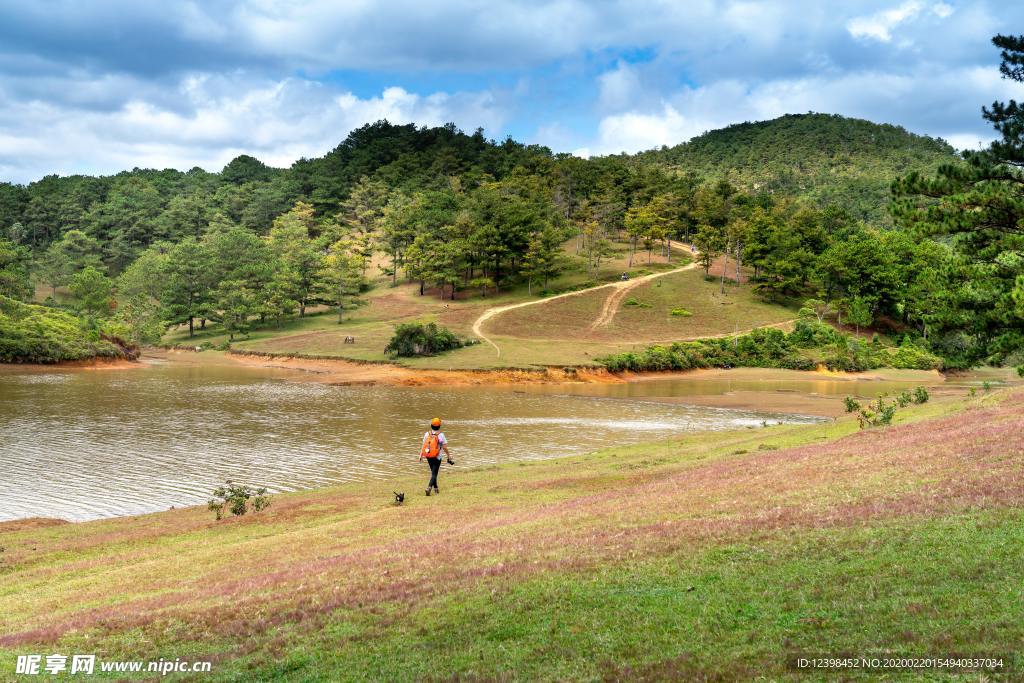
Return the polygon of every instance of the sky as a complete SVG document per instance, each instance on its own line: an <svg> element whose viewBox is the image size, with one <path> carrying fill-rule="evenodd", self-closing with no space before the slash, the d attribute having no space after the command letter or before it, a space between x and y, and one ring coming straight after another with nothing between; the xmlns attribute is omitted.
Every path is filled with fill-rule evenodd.
<svg viewBox="0 0 1024 683"><path fill-rule="evenodd" d="M514 139L584 156L636 151L683 142L703 132L737 122L770 119L786 113L827 112L901 125L913 132L942 137L958 148L975 148L993 138L979 108L996 100L1024 99L1022 85L1001 79L992 35L1024 33L1024 2L942 0L848 1L578 0L378 0L240 1L0 0L0 181L27 183L49 174L105 174L138 167L218 170L237 154L250 154L276 167L328 152L355 127L378 120L434 126L452 121L468 133L481 126L488 137Z"/></svg>

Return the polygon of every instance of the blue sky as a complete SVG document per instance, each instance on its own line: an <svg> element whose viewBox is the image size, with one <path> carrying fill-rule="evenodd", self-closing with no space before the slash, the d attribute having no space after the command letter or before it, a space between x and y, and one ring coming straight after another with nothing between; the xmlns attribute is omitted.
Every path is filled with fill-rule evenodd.
<svg viewBox="0 0 1024 683"><path fill-rule="evenodd" d="M997 99L1024 98L1021 86L999 78L998 53L989 40L996 33L1024 33L1024 4L943 0L738 2L646 0L587 2L581 0L319 1L296 3L273 0L187 2L55 1L40 3L0 0L0 181L29 182L50 173L108 173L133 167L218 168L240 152L280 166L331 150L352 128L380 118L434 126L451 120L467 131L483 126L488 137L517 139L583 155L629 152L684 141L704 131L737 122L816 110L899 124L913 131L945 138L958 147L976 147L992 136L979 114L980 107Z"/></svg>

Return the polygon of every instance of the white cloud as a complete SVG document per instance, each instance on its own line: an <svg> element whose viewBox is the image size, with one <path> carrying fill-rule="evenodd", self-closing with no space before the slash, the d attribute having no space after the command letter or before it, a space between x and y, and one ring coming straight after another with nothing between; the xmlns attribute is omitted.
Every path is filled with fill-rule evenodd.
<svg viewBox="0 0 1024 683"><path fill-rule="evenodd" d="M904 75L866 71L833 78L818 76L757 82L723 81L699 88L684 88L665 97L656 108L623 112L606 116L600 121L596 138L584 146L588 153L607 154L636 151L680 143L704 132L739 122L770 119L789 113L819 112L833 113L903 126L912 132L944 138L958 148L977 148L978 144L993 139L985 134L980 115L980 103L1021 97L1024 91L1021 85L1000 78L998 69L971 67L939 72L925 68Z"/></svg>
<svg viewBox="0 0 1024 683"><path fill-rule="evenodd" d="M987 137L971 133L954 133L943 137L950 145L959 150L978 150L984 148L992 140L991 136Z"/></svg>
<svg viewBox="0 0 1024 683"><path fill-rule="evenodd" d="M272 165L287 166L300 157L319 156L336 146L352 128L384 118L394 123L437 125L452 121L470 130L480 126L496 131L504 124L503 106L497 97L489 91L419 95L397 87L386 88L377 96L362 98L317 82L300 79L273 81L241 81L235 79L206 76L185 78L177 87L178 105L173 108L140 98L130 99L113 112L80 110L70 117L62 106L37 101L11 103L0 111L0 177L24 183L48 173L109 173L137 166L187 169L196 165L216 171L240 153L249 153Z"/></svg>
<svg viewBox="0 0 1024 683"><path fill-rule="evenodd" d="M1024 22L1024 5L988 0L955 3L951 0L707 0L609 0L598 3L581 0L455 0L374 2L227 0L223 2L111 0L62 4L60 13L38 3L0 2L0 180L31 180L51 172L110 172L135 166L216 167L242 151L280 165L333 148L353 127L378 118L431 125L452 120L468 131L482 125L495 138L507 134L556 149L598 154L669 144L730 123L816 109L890 122L955 141L983 139L987 129L978 112L982 103L1021 96L1020 88L999 78L990 37Z"/></svg>
<svg viewBox="0 0 1024 683"><path fill-rule="evenodd" d="M676 144L707 130L699 121L685 117L670 104L665 104L660 112L652 113L644 113L630 112L608 116L600 121L598 133L599 139L596 147L606 153L629 152Z"/></svg>
<svg viewBox="0 0 1024 683"><path fill-rule="evenodd" d="M886 43L891 42L893 38L892 31L898 26L916 18L926 10L941 19L949 17L953 12L953 7L943 2L937 3L927 6L919 0L908 0L901 5L866 16L856 17L847 22L847 29L854 38L867 38Z"/></svg>
<svg viewBox="0 0 1024 683"><path fill-rule="evenodd" d="M606 110L621 110L635 105L637 99L642 92L639 78L635 70L628 63L620 61L614 70L603 73L599 77L599 105Z"/></svg>

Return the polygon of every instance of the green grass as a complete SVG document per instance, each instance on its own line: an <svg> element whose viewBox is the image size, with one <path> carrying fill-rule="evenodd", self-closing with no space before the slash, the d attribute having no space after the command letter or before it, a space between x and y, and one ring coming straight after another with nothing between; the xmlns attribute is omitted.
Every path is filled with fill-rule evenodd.
<svg viewBox="0 0 1024 683"><path fill-rule="evenodd" d="M434 290L420 297L417 284L403 283L393 288L388 278L375 278L359 307L346 312L345 318L339 325L336 312L319 306L314 315L286 320L280 327L272 324L259 325L247 336L232 341L232 348L266 353L326 356L363 361L391 361L382 353L397 324L411 321L435 322L464 337L471 337L473 322L489 307L540 300L537 287L531 296L525 283L518 283L483 297L476 290L462 292L456 301L441 300ZM486 330L502 345L501 357L488 345L470 347L434 357L405 360L400 363L411 367L437 369L482 369L555 365L591 365L598 356L642 348L643 335L636 341L609 338L579 339L578 329L587 326L598 313L610 289L526 308L532 333L507 335L501 331L507 314L498 317ZM616 254L603 264L596 282L616 282L623 271L630 271L634 276L674 268L690 257L675 251L671 264L657 258L648 266L645 255L636 259L633 269L627 267L628 253L625 245L617 245ZM549 292L570 291L594 284L570 241L564 248L570 265L566 272L549 283ZM190 338L186 327L178 327L163 338L164 344L215 347L229 340L220 326L209 322L205 330L199 330ZM537 331L553 334L557 340L573 340L574 344L552 344L535 336ZM355 344L343 343L348 336L355 337Z"/></svg>
<svg viewBox="0 0 1024 683"><path fill-rule="evenodd" d="M795 309L765 302L755 295L749 285L737 285L727 280L724 295L720 294L719 280L707 281L699 268L642 284L629 294L650 308L621 307L605 333L614 338L644 338L662 341L698 338L732 333L755 327L779 323L796 318ZM690 311L690 316L672 316L672 310L681 308Z"/></svg>
<svg viewBox="0 0 1024 683"><path fill-rule="evenodd" d="M552 461L442 471L440 497L415 497L425 474L278 496L264 513L217 522L202 508L78 524L0 531L0 671L11 672L16 653L95 652L106 659L214 658L214 680L324 681L381 679L656 680L752 678L800 679L785 663L789 654L1010 654L1024 647L1024 394L1001 390L966 401L954 397L899 411L894 427L861 432L851 418L810 426L787 425L699 435ZM403 508L389 504L392 488L412 494Z"/></svg>
<svg viewBox="0 0 1024 683"><path fill-rule="evenodd" d="M725 296L719 294L719 283L705 280L702 269L694 269L659 278L639 285L628 293L608 326L592 329L591 325L611 291L607 289L559 300L543 306L536 306L510 311L490 321L487 330L506 338L541 339L570 339L609 344L637 344L730 334L735 331L787 321L796 317L795 311L789 308L763 302L755 296L749 286L727 283ZM685 307L691 316L672 316L672 310Z"/></svg>
<svg viewBox="0 0 1024 683"><path fill-rule="evenodd" d="M509 585L495 585L467 594L457 588L422 609L389 615L396 623L384 630L371 621L331 620L306 648L284 654L283 661L255 665L251 675L260 680L328 680L332 675L351 680L416 680L457 671L463 675L528 680L590 680L645 677L659 680L748 679L756 676L797 677L789 662L799 655L913 656L982 652L1012 656L1019 651L1024 604L1009 584L1024 575L1024 515L1018 510L952 516L798 534L786 540L757 540L640 559L594 571L560 573Z"/></svg>

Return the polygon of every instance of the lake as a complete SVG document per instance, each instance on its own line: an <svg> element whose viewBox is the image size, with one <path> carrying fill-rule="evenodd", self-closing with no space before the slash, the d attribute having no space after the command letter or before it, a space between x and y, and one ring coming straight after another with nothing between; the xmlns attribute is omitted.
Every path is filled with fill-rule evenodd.
<svg viewBox="0 0 1024 683"><path fill-rule="evenodd" d="M533 387L527 393L478 387L424 388L380 386L331 386L305 381L301 372L224 364L188 364L154 361L139 369L106 370L4 368L0 376L0 464L4 494L0 502L0 520L39 516L78 520L155 511L206 502L212 489L226 480L263 486L278 492L427 471L417 460L419 443L430 417L442 415L457 467L581 454L600 448L668 438L690 432L761 426L763 421L810 422L821 418L763 412L650 402L651 388L644 388L645 400L614 396L626 385L587 385L591 395L571 395L579 386Z"/></svg>

